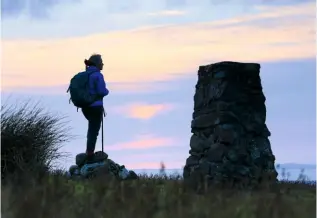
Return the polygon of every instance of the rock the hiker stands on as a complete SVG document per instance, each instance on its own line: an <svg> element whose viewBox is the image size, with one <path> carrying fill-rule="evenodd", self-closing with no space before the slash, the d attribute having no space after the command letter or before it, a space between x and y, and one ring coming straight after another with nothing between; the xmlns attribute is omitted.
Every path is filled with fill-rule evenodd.
<svg viewBox="0 0 317 218"><path fill-rule="evenodd" d="M222 183L228 181L240 181L257 182L264 178L272 181L276 181L277 173L274 166L275 158L272 152L269 139L270 133L266 125L266 116L265 97L262 91L260 75L260 65L253 63L221 62L213 64L199 67L198 76L198 80L194 97L194 108L193 119L191 125L191 131L193 134L190 140L190 155L187 159L183 174L185 180L189 181L198 175L211 182Z"/></svg>
<svg viewBox="0 0 317 218"><path fill-rule="evenodd" d="M124 165L120 165L108 158L108 154L101 151L96 151L93 160L87 161L87 157L86 153L81 153L76 155L76 165L72 165L69 169L69 175L72 177L90 178L98 176L102 174L105 175L109 175L121 180L130 179L137 179L138 177L135 172L131 170L127 170Z"/></svg>

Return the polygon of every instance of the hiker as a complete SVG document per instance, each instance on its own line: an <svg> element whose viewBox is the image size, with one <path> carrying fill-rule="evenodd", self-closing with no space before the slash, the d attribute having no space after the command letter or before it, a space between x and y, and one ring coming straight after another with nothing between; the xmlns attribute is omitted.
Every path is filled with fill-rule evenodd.
<svg viewBox="0 0 317 218"><path fill-rule="evenodd" d="M87 161L93 161L94 153L97 140L103 119L104 111L103 102L103 98L109 94L109 91L106 86L103 75L100 70L103 70L103 62L100 54L94 54L87 60L86 58L84 61L86 67L86 71L79 73L72 78L69 90L71 95L71 99L74 104L77 108L81 108L83 114L88 121L88 126L86 147ZM76 82L76 85L73 84Z"/></svg>

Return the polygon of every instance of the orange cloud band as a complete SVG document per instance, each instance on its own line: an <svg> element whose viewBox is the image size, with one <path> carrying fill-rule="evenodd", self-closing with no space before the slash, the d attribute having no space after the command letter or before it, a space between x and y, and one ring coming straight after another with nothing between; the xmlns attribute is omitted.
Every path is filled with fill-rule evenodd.
<svg viewBox="0 0 317 218"><path fill-rule="evenodd" d="M167 147L175 145L177 142L178 141L172 138L163 138L165 137L160 138L152 136L144 135L146 136L141 136L136 140L128 142L116 144L108 146L107 145L107 150L111 151L118 150L124 150L131 149L135 150L140 149L149 149L157 147Z"/></svg>
<svg viewBox="0 0 317 218"><path fill-rule="evenodd" d="M138 103L135 103L127 105L115 108L114 110L116 113L123 114L131 118L144 120L148 120L156 116L165 112L168 112L175 108L175 106L170 104L154 104Z"/></svg>
<svg viewBox="0 0 317 218"><path fill-rule="evenodd" d="M105 79L110 82L142 82L173 79L178 73L194 73L199 65L221 60L250 61L263 62L290 59L315 57L315 4L307 3L298 6L273 8L269 7L259 8L259 14L244 16L228 20L189 24L142 28L133 30L91 35L86 37L38 41L26 40L2 40L2 72L8 75L13 74L20 74L21 78L17 77L7 78L2 83L2 89L19 86L52 86L67 83L73 74L83 69L83 60L93 52L102 53L105 64ZM258 25L257 21L264 21L273 18L279 22L269 27Z"/></svg>

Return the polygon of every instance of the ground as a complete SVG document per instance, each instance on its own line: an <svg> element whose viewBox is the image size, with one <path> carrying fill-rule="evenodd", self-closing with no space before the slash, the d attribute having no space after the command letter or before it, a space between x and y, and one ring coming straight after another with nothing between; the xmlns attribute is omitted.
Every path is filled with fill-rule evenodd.
<svg viewBox="0 0 317 218"><path fill-rule="evenodd" d="M12 182L2 184L2 216L8 218L18 218L23 217L44 218L85 218L104 217L111 218L163 218L167 217L180 218L201 218L205 217L222 218L305 218L316 217L316 186L300 183L282 182L272 190L265 189L254 191L240 191L229 189L221 189L211 188L202 194L198 194L191 190L185 188L182 180L173 178L160 177L142 177L138 180L115 182L106 177L101 177L93 180L79 181L71 181L60 175L46 177L40 181L28 180L19 181L16 185Z"/></svg>

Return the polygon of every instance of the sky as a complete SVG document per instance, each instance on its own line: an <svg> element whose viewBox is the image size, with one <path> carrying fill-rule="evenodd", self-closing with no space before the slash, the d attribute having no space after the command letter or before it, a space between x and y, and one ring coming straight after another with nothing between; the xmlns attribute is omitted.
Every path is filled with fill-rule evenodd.
<svg viewBox="0 0 317 218"><path fill-rule="evenodd" d="M132 169L158 168L162 160L168 168L182 168L189 154L190 126L193 109L193 99L199 66L224 61L256 62L261 64L261 76L264 93L267 99L267 125L272 134L270 141L278 163L291 163L312 164L316 163L316 90L315 1L309 0L181 0L48 0L3 0L1 5L2 31L2 51L1 94L2 102L21 105L30 99L34 102L40 101L49 111L67 116L72 135L77 137L64 146L63 151L69 152L71 156L60 164L66 168L74 163L75 154L85 151L87 123L81 112L68 102L69 97L66 91L69 81L73 75L84 69L83 60L93 53L101 53L105 64L103 72L110 94L103 100L107 115L104 122L105 150L113 160ZM100 136L96 149L101 150Z"/></svg>

